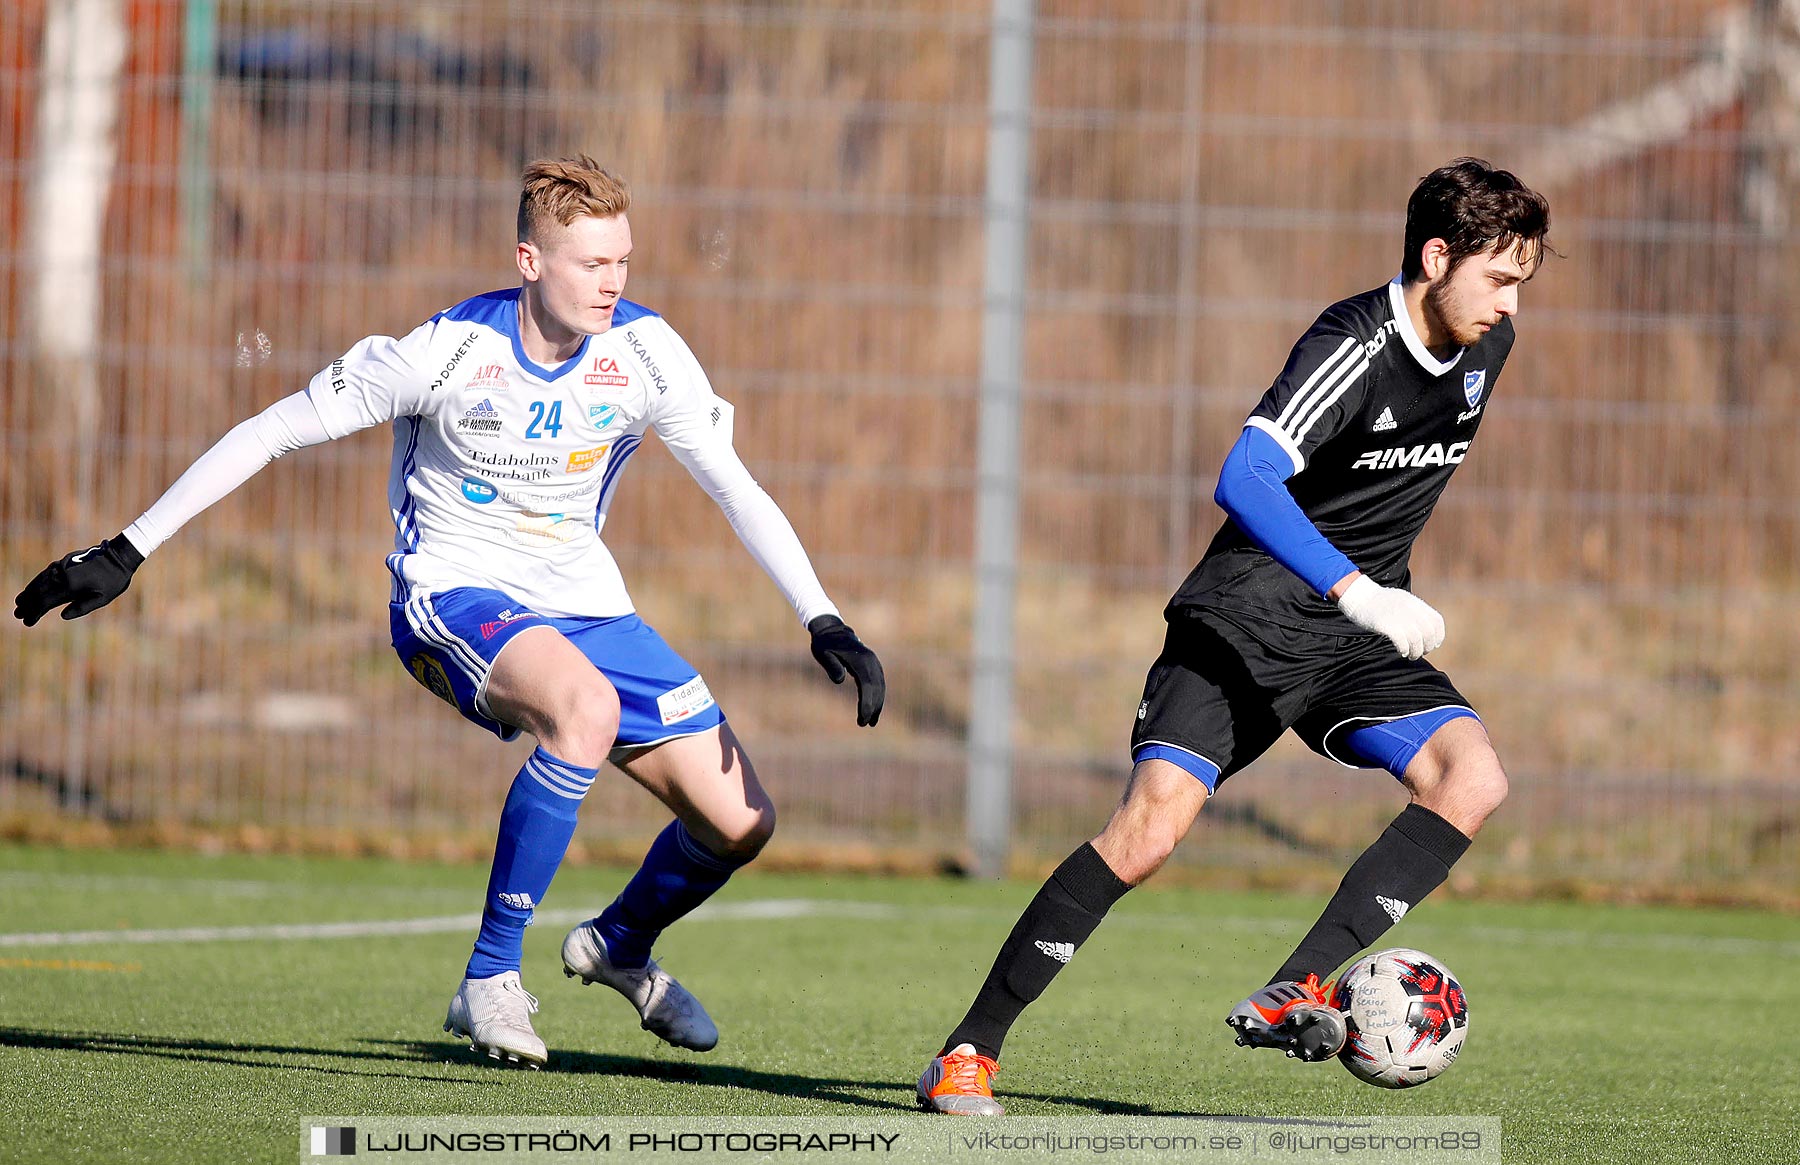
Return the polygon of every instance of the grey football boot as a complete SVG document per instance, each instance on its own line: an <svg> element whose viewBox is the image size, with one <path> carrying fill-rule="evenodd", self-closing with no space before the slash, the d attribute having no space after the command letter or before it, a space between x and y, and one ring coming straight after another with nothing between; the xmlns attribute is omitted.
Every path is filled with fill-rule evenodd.
<svg viewBox="0 0 1800 1165"><path fill-rule="evenodd" d="M697 1051L711 1050L718 1042L718 1030L700 1002L652 958L641 968L626 968L613 965L603 938L589 921L572 928L561 947L565 976L581 978L584 984L602 983L619 992L638 1010L642 1027L673 1045Z"/></svg>

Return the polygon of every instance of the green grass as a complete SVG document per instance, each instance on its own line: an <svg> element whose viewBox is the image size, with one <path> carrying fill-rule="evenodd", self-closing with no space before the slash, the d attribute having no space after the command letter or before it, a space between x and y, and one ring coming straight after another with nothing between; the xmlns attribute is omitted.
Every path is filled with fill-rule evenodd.
<svg viewBox="0 0 1800 1165"><path fill-rule="evenodd" d="M582 989L562 976L555 952L565 926L546 923L527 933L525 981L544 1001L537 1028L552 1050L546 1072L486 1068L438 1029L472 936L465 930L365 938L271 938L0 946L0 1119L8 1161L293 1161L303 1116L894 1115L910 1112L915 1076L967 1002L1033 886L745 873L715 901L737 909L768 898L825 903L816 913L773 919L695 918L668 933L657 953L707 1004L723 1031L720 1047L704 1057L667 1048L639 1029L627 1005L600 987ZM1501 1118L1507 1162L1791 1161L1800 1145L1800 1053L1791 1033L1800 1008L1800 920L1752 912L1433 901L1389 934L1440 956L1464 979L1472 1006L1472 1036L1458 1065L1428 1087L1392 1094L1360 1084L1335 1065L1310 1066L1233 1046L1219 1018L1278 961L1319 908L1316 899L1152 887L1129 896L1012 1034L999 1085L1011 1113L1033 1115L1137 1114L1271 1116L1479 1115ZM0 849L0 933L250 926L436 918L470 913L486 879L483 868L354 861ZM617 892L622 870L565 870L545 912L597 907Z"/></svg>

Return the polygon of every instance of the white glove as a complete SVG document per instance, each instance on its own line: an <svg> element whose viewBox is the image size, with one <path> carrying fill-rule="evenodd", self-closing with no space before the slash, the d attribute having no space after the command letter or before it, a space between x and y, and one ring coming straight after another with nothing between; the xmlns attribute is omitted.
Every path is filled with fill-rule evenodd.
<svg viewBox="0 0 1800 1165"><path fill-rule="evenodd" d="M1445 637L1445 623L1439 612L1407 590L1382 586L1365 575L1354 580L1337 602L1339 609L1357 625L1385 636L1400 654L1409 659L1418 659L1441 645Z"/></svg>

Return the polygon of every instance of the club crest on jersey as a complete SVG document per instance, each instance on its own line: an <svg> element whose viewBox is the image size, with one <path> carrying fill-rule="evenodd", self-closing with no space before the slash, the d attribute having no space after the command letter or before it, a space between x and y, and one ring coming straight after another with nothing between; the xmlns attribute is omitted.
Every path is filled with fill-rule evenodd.
<svg viewBox="0 0 1800 1165"><path fill-rule="evenodd" d="M619 418L619 409L617 405L611 404L590 404L588 408L588 418L599 429L606 429Z"/></svg>
<svg viewBox="0 0 1800 1165"><path fill-rule="evenodd" d="M592 386L604 385L618 387L628 387L630 383L628 376L622 373L615 358L608 356L594 356L592 369L584 375L584 384Z"/></svg>
<svg viewBox="0 0 1800 1165"><path fill-rule="evenodd" d="M1485 369L1465 372L1463 383L1466 400L1469 406L1473 407L1480 401L1485 385Z"/></svg>

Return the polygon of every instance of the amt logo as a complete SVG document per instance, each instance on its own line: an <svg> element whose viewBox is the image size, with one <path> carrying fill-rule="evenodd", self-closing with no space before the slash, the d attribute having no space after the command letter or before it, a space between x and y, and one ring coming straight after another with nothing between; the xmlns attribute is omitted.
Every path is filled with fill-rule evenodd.
<svg viewBox="0 0 1800 1165"><path fill-rule="evenodd" d="M493 501L498 495L497 487L482 479L472 476L466 476L462 481L462 494L470 502L477 505L485 505Z"/></svg>

